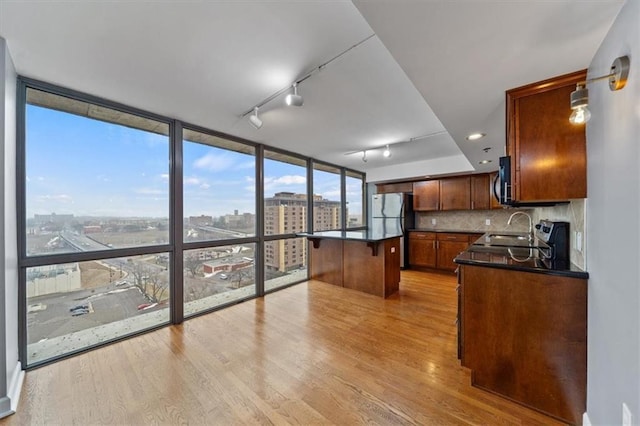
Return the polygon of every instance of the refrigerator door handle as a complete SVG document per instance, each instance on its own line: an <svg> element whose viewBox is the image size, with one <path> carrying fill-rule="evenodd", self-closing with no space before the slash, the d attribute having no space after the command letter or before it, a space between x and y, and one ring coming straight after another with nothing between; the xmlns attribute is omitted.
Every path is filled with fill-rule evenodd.
<svg viewBox="0 0 640 426"><path fill-rule="evenodd" d="M405 234L404 223L405 208L405 204L404 199L401 204L400 215L400 228L401 232L403 235Z"/></svg>

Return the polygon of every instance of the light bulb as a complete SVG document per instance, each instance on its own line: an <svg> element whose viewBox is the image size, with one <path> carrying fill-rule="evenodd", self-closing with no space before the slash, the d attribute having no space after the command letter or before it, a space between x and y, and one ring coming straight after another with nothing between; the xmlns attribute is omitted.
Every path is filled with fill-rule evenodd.
<svg viewBox="0 0 640 426"><path fill-rule="evenodd" d="M584 106L580 106L574 109L570 116L569 121L573 124L583 124L589 121L591 114L589 110L586 105Z"/></svg>
<svg viewBox="0 0 640 426"><path fill-rule="evenodd" d="M383 155L385 158L389 158L391 155L390 148L389 150L389 145L387 145L383 153Z"/></svg>

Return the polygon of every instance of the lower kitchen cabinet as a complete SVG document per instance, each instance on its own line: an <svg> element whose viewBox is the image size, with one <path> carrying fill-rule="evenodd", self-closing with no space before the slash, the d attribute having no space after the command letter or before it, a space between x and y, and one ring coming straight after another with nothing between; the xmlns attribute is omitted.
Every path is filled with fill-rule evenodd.
<svg viewBox="0 0 640 426"><path fill-rule="evenodd" d="M586 409L587 303L587 279L478 266L460 265L459 350L462 365L471 369L472 384L572 424L579 424Z"/></svg>
<svg viewBox="0 0 640 426"><path fill-rule="evenodd" d="M437 268L439 269L453 272L457 269L457 265L452 261L458 254L467 249L469 245L469 234L439 233L437 236Z"/></svg>
<svg viewBox="0 0 640 426"><path fill-rule="evenodd" d="M429 268L435 268L437 260L436 247L436 234L428 232L409 232L409 264L413 266L417 266Z"/></svg>
<svg viewBox="0 0 640 426"><path fill-rule="evenodd" d="M409 263L410 267L436 269L454 272L458 266L452 261L459 253L467 249L470 243L479 238L482 234L436 232L427 232L413 231L409 233Z"/></svg>

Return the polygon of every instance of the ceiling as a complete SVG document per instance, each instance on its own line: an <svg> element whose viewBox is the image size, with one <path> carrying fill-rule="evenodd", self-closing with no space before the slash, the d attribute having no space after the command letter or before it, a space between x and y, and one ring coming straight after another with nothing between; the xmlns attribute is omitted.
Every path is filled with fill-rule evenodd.
<svg viewBox="0 0 640 426"><path fill-rule="evenodd" d="M497 169L497 158L504 153L504 92L508 89L587 67L625 0L453 1L440 0L230 1L27 1L0 0L0 36L6 40L18 74L80 91L229 134L366 172L369 182ZM310 74L297 88L304 99L303 107L284 107L285 88ZM263 127L255 130L243 115L279 92L259 110ZM475 143L464 137L475 131L488 135ZM383 158L381 148L390 143L391 158ZM487 165L478 164L483 159L493 160ZM363 150L367 150L367 161L363 162Z"/></svg>

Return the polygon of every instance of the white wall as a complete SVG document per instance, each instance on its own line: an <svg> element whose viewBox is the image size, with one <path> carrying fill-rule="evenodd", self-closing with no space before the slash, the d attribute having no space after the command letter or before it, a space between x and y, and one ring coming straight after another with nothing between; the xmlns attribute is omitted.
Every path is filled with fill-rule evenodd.
<svg viewBox="0 0 640 426"><path fill-rule="evenodd" d="M0 164L2 168L0 175L0 186L3 195L0 199L0 233L3 243L0 247L0 304L3 308L0 317L0 418L12 413L16 410L24 374L18 359L18 328L17 295L18 283L16 219L16 76L15 69L5 40L0 37L0 101L0 146Z"/></svg>
<svg viewBox="0 0 640 426"><path fill-rule="evenodd" d="M622 55L629 55L631 60L629 81L623 90L611 92L606 81L589 84L589 107L593 115L587 126L588 180L587 220L586 233L588 240L587 264L589 273L588 348L588 392L587 411L589 419L593 425L622 425L622 402L627 403L633 415L633 424L640 425L640 4L640 0L627 0L589 67L589 78L607 74L614 59Z"/></svg>

